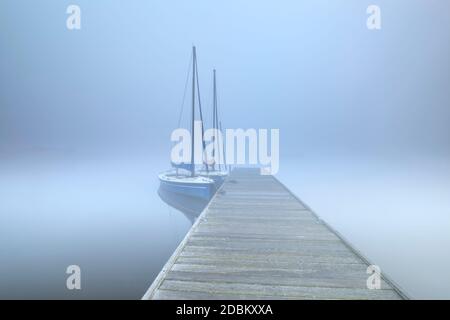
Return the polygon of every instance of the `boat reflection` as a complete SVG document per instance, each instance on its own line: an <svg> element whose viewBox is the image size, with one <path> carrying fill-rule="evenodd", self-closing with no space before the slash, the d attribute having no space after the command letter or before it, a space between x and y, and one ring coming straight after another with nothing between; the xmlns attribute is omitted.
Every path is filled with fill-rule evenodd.
<svg viewBox="0 0 450 320"><path fill-rule="evenodd" d="M172 192L160 187L158 190L158 195L165 203L183 213L189 220L193 224L197 218L209 202L209 199L202 198L189 196L184 194Z"/></svg>

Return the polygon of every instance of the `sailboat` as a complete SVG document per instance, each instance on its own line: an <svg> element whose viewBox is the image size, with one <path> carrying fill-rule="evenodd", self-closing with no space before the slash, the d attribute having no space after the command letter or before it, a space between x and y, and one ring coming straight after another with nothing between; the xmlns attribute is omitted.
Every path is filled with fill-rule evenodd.
<svg viewBox="0 0 450 320"><path fill-rule="evenodd" d="M165 191L203 199L210 199L216 190L217 183L213 179L203 175L197 174L194 159L194 137L195 117L196 95L196 88L200 115L202 121L201 103L200 102L197 60L195 45L192 50L192 98L191 121L191 163L182 163L176 164L172 162L173 169L159 174L160 188ZM204 151L205 144L202 138L202 148ZM206 171L208 171L208 167L206 165Z"/></svg>
<svg viewBox="0 0 450 320"><path fill-rule="evenodd" d="M227 168L226 163L222 164L219 162L217 165L214 161L216 151L219 159L225 159L223 145L220 141L216 141L214 136L212 142L214 147L211 162L207 168L207 170L200 170L199 175L203 176L214 180L216 187L218 187L223 183L224 179L228 176L228 172ZM218 112L216 75L216 71L214 68L213 73L213 122L212 129L218 131L222 131L221 124L219 121Z"/></svg>

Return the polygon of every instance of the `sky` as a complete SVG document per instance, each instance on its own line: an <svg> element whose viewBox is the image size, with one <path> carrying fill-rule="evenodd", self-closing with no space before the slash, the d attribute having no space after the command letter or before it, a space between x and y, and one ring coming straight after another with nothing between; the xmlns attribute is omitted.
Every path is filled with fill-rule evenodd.
<svg viewBox="0 0 450 320"><path fill-rule="evenodd" d="M212 92L212 69L217 68L220 114L225 128L280 128L281 157L292 158L306 154L408 154L447 155L450 147L450 68L449 55L450 37L449 2L442 0L356 1L266 1L124 1L112 0L90 1L6 1L0 3L0 152L7 154L37 152L62 153L112 150L169 154L171 131L177 127L192 44L197 45L201 93L207 121L211 118ZM66 29L66 7L75 3L81 7L81 30ZM368 30L366 9L372 3L381 7L382 30ZM188 126L188 118L182 117L184 126Z"/></svg>
<svg viewBox="0 0 450 320"><path fill-rule="evenodd" d="M439 250L449 246L450 138L450 2L446 0L348 0L344 1L204 0L122 0L39 0L1 0L0 9L0 228L7 272L2 272L21 297L30 287L29 277L41 283L33 288L38 294L59 295L66 265L73 262L71 247L100 274L90 273L100 291L85 291L96 298L118 293L128 283L133 297L139 297L145 288L132 288L131 283L147 284L156 275L190 225L184 216L169 216L157 194L157 174L168 167L171 131L177 128L192 47L196 45L203 110L209 128L212 117L212 69L217 69L219 114L224 128L280 129L280 180L357 247L416 298L449 297L448 274L450 259ZM68 30L66 8L74 3L81 8L81 30ZM381 8L381 30L367 30L367 6L375 4ZM100 275L116 259L134 262L116 266L119 283ZM180 124L188 129L189 91ZM48 270L53 286L41 275L42 270ZM124 157L137 155L136 159L122 161ZM176 221L181 222L179 231L173 229ZM13 295L12 291L0 290L0 294ZM39 268L30 269L24 261ZM18 270L26 270L27 279ZM89 161L77 162L79 156ZM126 253L134 258L122 259Z"/></svg>

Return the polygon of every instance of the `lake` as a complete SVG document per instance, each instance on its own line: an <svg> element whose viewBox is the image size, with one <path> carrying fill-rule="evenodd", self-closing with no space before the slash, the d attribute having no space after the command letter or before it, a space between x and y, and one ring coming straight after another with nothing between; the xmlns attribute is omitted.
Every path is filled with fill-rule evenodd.
<svg viewBox="0 0 450 320"><path fill-rule="evenodd" d="M149 155L135 157L39 158L32 160L10 159L2 162L0 169L0 298L125 299L140 299L191 226L190 218L163 202L158 195L158 172L167 169L168 161ZM278 178L321 217L340 233L372 262L376 264L413 298L450 298L450 277L447 271L450 266L450 256L446 250L450 245L450 166L445 160L411 159L407 160L323 158L305 158L281 162ZM81 267L81 290L67 290L66 285L66 267L74 264Z"/></svg>

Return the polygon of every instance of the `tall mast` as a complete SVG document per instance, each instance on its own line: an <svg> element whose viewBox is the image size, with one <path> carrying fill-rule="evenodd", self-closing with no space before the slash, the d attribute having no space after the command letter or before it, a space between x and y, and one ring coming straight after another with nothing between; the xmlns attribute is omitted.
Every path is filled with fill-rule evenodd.
<svg viewBox="0 0 450 320"><path fill-rule="evenodd" d="M214 97L214 108L213 115L214 117L213 126L216 131L217 135L218 134L219 128L218 114L217 99L217 92L216 75L216 71L214 68L213 77ZM220 152L221 154L219 143L221 141L217 140L217 144L216 143L215 147L217 146L217 152L219 156L219 161L218 166L219 170L221 169L220 160Z"/></svg>
<svg viewBox="0 0 450 320"><path fill-rule="evenodd" d="M228 171L226 160L225 148L224 144L222 144L223 150L222 149L223 154L223 158L224 162L225 171ZM220 120L219 122L219 128L222 133L222 124Z"/></svg>
<svg viewBox="0 0 450 320"><path fill-rule="evenodd" d="M214 68L213 73L213 129L217 129L217 100L216 75L216 71Z"/></svg>
<svg viewBox="0 0 450 320"><path fill-rule="evenodd" d="M217 103L216 96L216 71L217 70L213 69L213 125L212 123L213 130L216 130L217 129L216 118L216 101ZM215 159L216 143L216 138L215 134L218 132L214 131L215 132L213 138L213 148L212 153L213 159ZM212 165L212 169L214 172L215 168L215 163L213 163Z"/></svg>
<svg viewBox="0 0 450 320"><path fill-rule="evenodd" d="M191 130L191 176L195 176L194 152L194 141L195 141L194 137L195 115L195 90L196 60L196 49L194 45L193 47L193 61L192 66L193 64L192 81L192 101Z"/></svg>
<svg viewBox="0 0 450 320"><path fill-rule="evenodd" d="M196 66L196 75L197 93L199 109L199 114L201 123L201 127L202 147L202 160L204 160L204 163L206 171L208 172L207 156L204 151L205 151L206 146L204 138L203 140L204 134L204 128L202 111L201 104L200 93L199 78L198 71L197 58L195 62Z"/></svg>

